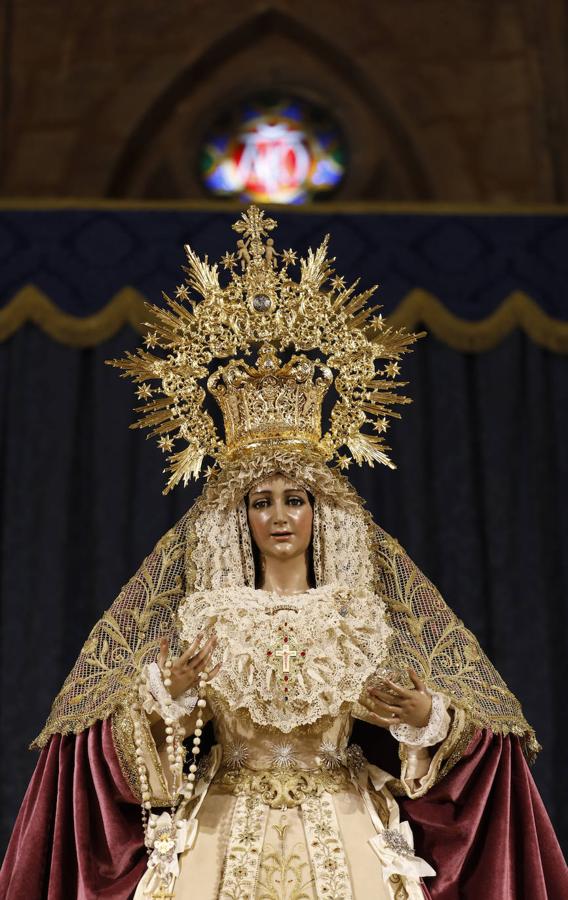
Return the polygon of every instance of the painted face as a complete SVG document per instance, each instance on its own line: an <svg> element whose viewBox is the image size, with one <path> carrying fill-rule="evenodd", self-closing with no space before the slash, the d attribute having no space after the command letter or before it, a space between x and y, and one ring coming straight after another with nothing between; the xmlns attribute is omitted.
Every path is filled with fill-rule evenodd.
<svg viewBox="0 0 568 900"><path fill-rule="evenodd" d="M306 490L282 474L275 474L264 479L252 488L248 496L248 520L253 538L261 554L267 557L273 557L281 560L294 558L305 553L310 545L312 537L313 511Z"/></svg>

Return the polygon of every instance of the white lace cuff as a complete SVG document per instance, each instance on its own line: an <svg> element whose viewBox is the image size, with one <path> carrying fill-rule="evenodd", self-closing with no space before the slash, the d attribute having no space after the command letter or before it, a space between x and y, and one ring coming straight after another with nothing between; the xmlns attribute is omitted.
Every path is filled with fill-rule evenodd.
<svg viewBox="0 0 568 900"><path fill-rule="evenodd" d="M447 708L450 700L441 693L431 692L432 706L429 720L426 726L420 728L404 724L390 726L389 731L396 740L411 747L428 747L434 745L445 739L450 725L450 718Z"/></svg>
<svg viewBox="0 0 568 900"><path fill-rule="evenodd" d="M162 719L170 718L176 721L192 713L197 703L198 697L197 691L190 689L173 700L163 683L161 671L157 663L153 662L147 665L144 670L145 682L145 689L142 697L144 708L147 713L158 712Z"/></svg>

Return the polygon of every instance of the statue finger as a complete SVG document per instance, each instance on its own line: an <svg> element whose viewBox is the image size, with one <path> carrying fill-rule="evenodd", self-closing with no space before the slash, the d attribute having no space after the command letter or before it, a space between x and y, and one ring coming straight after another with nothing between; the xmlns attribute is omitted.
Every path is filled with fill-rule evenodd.
<svg viewBox="0 0 568 900"><path fill-rule="evenodd" d="M416 690L420 691L422 693L426 693L426 687L424 683L415 671L415 670L409 667L408 672L411 679Z"/></svg>
<svg viewBox="0 0 568 900"><path fill-rule="evenodd" d="M390 718L393 716L399 716L403 711L398 707L387 704L380 701L377 701L372 711L376 713L385 717Z"/></svg>
<svg viewBox="0 0 568 900"><path fill-rule="evenodd" d="M388 679L384 679L384 683L388 686L390 692L391 692L398 698L408 698L412 697L414 693L414 689L407 689L393 682Z"/></svg>
<svg viewBox="0 0 568 900"><path fill-rule="evenodd" d="M201 649L189 662L189 667L193 670L201 668L204 661L215 646L217 642L217 638L214 634L208 640Z"/></svg>
<svg viewBox="0 0 568 900"><path fill-rule="evenodd" d="M387 717L383 717L375 713L372 713L372 716L376 723L385 728L392 726L401 724L401 720L399 718L392 716Z"/></svg>
<svg viewBox="0 0 568 900"><path fill-rule="evenodd" d="M215 649L214 645L207 653L207 654L202 661L199 667L199 675L207 671L213 653Z"/></svg>
<svg viewBox="0 0 568 900"><path fill-rule="evenodd" d="M195 639L189 648L180 656L179 661L180 665L186 665L187 663L193 656L197 651L199 647L201 641L203 637L203 631L197 634Z"/></svg>
<svg viewBox="0 0 568 900"><path fill-rule="evenodd" d="M169 643L168 639L164 637L160 642L160 649L157 661L160 670L163 670L168 656L169 648Z"/></svg>
<svg viewBox="0 0 568 900"><path fill-rule="evenodd" d="M382 691L376 688L370 688L369 692L372 696L377 698L384 702L392 703L395 698L395 695L389 691Z"/></svg>
<svg viewBox="0 0 568 900"><path fill-rule="evenodd" d="M388 696L384 697L379 697L378 692L370 691L371 695L377 699L377 700L384 709L388 710L389 713L394 711L398 713L402 712L402 706L400 702L393 702L393 697Z"/></svg>
<svg viewBox="0 0 568 900"><path fill-rule="evenodd" d="M208 679L206 680L210 681L215 678L221 668L222 664L220 661L208 674Z"/></svg>

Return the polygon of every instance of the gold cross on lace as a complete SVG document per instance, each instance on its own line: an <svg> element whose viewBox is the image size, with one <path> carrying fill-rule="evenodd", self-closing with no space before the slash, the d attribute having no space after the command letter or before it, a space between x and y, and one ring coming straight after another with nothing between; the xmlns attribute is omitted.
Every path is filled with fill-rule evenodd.
<svg viewBox="0 0 568 900"><path fill-rule="evenodd" d="M284 644L283 648L275 651L275 655L282 658L282 673L290 673L290 659L294 658L298 655L297 651L293 650L286 644Z"/></svg>
<svg viewBox="0 0 568 900"><path fill-rule="evenodd" d="M168 900L168 898L173 898L174 894L167 892L164 886L161 886L158 891L152 894L153 900Z"/></svg>

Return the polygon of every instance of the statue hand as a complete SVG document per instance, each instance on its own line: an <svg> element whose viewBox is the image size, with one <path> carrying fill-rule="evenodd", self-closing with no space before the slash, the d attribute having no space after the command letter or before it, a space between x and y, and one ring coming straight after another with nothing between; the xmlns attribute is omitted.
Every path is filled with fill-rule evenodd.
<svg viewBox="0 0 568 900"><path fill-rule="evenodd" d="M208 673L208 667L213 652L217 644L217 638L215 634L207 640L200 650L199 647L204 635L199 633L192 645L177 659L173 659L170 677L172 683L167 689L174 700L186 691L197 686L201 672L207 672L209 681L216 676L222 664L218 664ZM158 664L163 675L165 664L169 650L169 642L167 638L163 638L160 645L160 652L158 658Z"/></svg>
<svg viewBox="0 0 568 900"><path fill-rule="evenodd" d="M367 709L371 715L367 719L379 727L387 729L392 725L400 724L398 717L392 717L392 713L393 707L386 703L380 701L374 698L372 700L370 696L371 691L369 690L359 698L359 703Z"/></svg>
<svg viewBox="0 0 568 900"><path fill-rule="evenodd" d="M430 716L432 704L431 697L424 683L413 669L409 668L408 671L414 687L410 689L403 687L388 679L383 679L381 683L384 688L370 687L368 693L377 701L376 706L380 708L381 714L389 719L388 725L405 724L419 728L425 727L428 723Z"/></svg>

